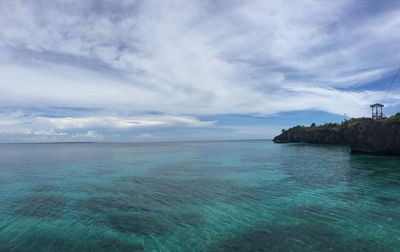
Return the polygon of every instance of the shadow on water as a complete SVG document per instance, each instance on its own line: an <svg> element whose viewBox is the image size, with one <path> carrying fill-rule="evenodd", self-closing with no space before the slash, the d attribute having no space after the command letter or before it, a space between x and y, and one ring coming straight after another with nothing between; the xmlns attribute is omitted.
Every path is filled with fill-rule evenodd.
<svg viewBox="0 0 400 252"><path fill-rule="evenodd" d="M360 167L371 168L375 168L379 169L384 168L389 168L394 171L396 171L396 170L400 172L400 156L390 155L375 155L363 153L351 152L350 155L350 165L355 166L355 168Z"/></svg>
<svg viewBox="0 0 400 252"><path fill-rule="evenodd" d="M357 153L355 154L351 154L349 162L350 167L350 171L349 173L353 175L352 186L354 193L353 195L363 196L370 199L383 206L392 206L388 209L398 210L400 211L400 157L395 156L370 155ZM399 222L400 220L400 213L396 215Z"/></svg>
<svg viewBox="0 0 400 252"><path fill-rule="evenodd" d="M287 153L282 155L281 166L289 176L288 180L293 180L297 182L299 186L334 186L338 183L343 182L350 182L359 180L360 184L363 180L367 181L387 183L395 185L400 185L400 156L395 156L375 155L350 152L349 147L343 146L312 144L295 143L286 145Z"/></svg>
<svg viewBox="0 0 400 252"><path fill-rule="evenodd" d="M352 153L349 160L349 164L351 171L360 175L364 175L365 182L371 182L375 184L375 185L400 187L400 157L398 156L369 155L366 154Z"/></svg>

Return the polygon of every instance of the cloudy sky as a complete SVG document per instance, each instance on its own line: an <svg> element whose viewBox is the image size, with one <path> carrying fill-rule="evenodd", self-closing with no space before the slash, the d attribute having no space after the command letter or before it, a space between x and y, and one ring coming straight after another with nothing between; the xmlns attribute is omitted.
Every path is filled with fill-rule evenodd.
<svg viewBox="0 0 400 252"><path fill-rule="evenodd" d="M369 116L369 103L383 102L388 116L400 110L400 81L396 83L383 101L386 90L400 63L400 1L351 1L310 0L292 1L268 0L226 1L204 0L145 0L104 0L82 1L14 0L1 2L0 8L0 142L95 141L152 141L226 139L269 139L291 125L342 121L344 114L351 116Z"/></svg>

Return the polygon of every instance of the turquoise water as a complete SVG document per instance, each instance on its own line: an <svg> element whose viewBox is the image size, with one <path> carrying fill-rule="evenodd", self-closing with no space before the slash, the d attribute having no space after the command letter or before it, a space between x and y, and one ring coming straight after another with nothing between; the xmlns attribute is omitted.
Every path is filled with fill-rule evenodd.
<svg viewBox="0 0 400 252"><path fill-rule="evenodd" d="M223 141L215 142L116 144L0 144L0 251L255 251L400 251L400 158L350 154L347 147L294 144L275 145L269 141Z"/></svg>

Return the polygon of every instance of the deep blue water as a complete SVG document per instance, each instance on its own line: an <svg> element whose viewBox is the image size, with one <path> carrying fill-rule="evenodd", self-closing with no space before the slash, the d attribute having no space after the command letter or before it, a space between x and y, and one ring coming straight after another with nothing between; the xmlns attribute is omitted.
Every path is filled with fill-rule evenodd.
<svg viewBox="0 0 400 252"><path fill-rule="evenodd" d="M213 142L111 144L0 144L0 251L246 251L400 251L400 158L392 157L350 154L348 147L296 144L274 144L269 141L221 141Z"/></svg>

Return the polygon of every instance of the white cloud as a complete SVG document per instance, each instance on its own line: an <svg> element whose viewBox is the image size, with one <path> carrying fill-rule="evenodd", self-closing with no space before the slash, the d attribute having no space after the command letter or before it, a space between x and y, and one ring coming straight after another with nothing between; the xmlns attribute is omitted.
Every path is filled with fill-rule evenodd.
<svg viewBox="0 0 400 252"><path fill-rule="evenodd" d="M265 1L257 0L224 2L218 1L101 1L101 5L90 1L49 2L45 1L17 1L0 4L0 105L21 108L33 107L43 111L50 107L81 107L112 112L103 114L87 114L80 116L49 117L37 115L23 116L16 115L0 122L5 127L25 120L36 121L36 127L52 127L62 129L102 127L123 128L170 125L205 126L213 123L181 115L240 114L270 114L297 110L318 109L337 114L367 115L370 103L380 101L384 90L360 90L363 85L391 74L397 65L400 54L400 33L395 32L400 26L400 9L398 3L384 3L377 5L387 7L368 13L369 4L356 1ZM149 111L178 116L126 118L125 114L145 114ZM386 102L389 106L398 104L400 93L394 88Z"/></svg>
<svg viewBox="0 0 400 252"><path fill-rule="evenodd" d="M190 129L203 128L208 128L217 122L208 120L209 121L200 120L194 116L172 115L146 115L126 117L110 116L78 116L48 117L32 112L28 112L8 110L0 110L0 142L18 142L22 140L30 142L41 141L45 142L50 141L100 141L104 139L114 139L123 140L130 139L134 140L139 139L145 140L151 138L156 139L156 137L149 133L138 134L131 130L153 129L158 127L175 128L186 128ZM110 134L110 132L121 132L121 135L115 134ZM105 132L108 135L104 136Z"/></svg>
<svg viewBox="0 0 400 252"><path fill-rule="evenodd" d="M71 139L75 140L76 141L99 141L103 139L103 135L96 132L97 131L90 130L85 133L76 133L72 135L71 134Z"/></svg>
<svg viewBox="0 0 400 252"><path fill-rule="evenodd" d="M149 133L142 133L144 134L140 134L136 136L137 139L142 140L151 140L156 139L158 138L154 135Z"/></svg>
<svg viewBox="0 0 400 252"><path fill-rule="evenodd" d="M196 127L212 126L216 121L201 121L195 117L187 116L159 115L157 116L153 116L137 117L136 119L128 118L92 116L93 117L63 117L59 118L37 117L34 122L35 125L41 127L49 127L59 129L68 129L91 128L114 128L119 129L139 127L169 126L174 125Z"/></svg>

